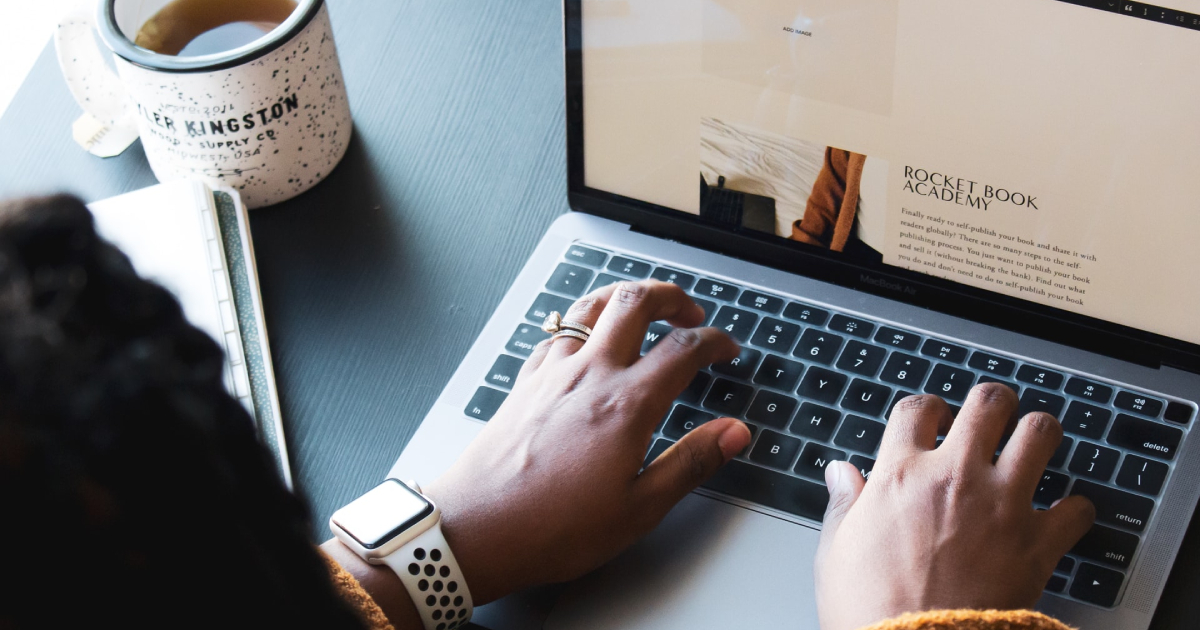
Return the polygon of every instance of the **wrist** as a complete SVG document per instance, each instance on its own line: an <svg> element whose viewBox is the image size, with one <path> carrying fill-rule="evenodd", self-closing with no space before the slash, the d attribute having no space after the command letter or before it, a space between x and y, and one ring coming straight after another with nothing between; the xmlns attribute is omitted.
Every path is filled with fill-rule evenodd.
<svg viewBox="0 0 1200 630"><path fill-rule="evenodd" d="M501 531L485 522L486 513L474 508L458 494L436 486L425 489L425 494L440 509L442 532L459 565L476 606L492 602L526 586L518 577L522 573L506 561L506 551L512 546L496 537Z"/></svg>

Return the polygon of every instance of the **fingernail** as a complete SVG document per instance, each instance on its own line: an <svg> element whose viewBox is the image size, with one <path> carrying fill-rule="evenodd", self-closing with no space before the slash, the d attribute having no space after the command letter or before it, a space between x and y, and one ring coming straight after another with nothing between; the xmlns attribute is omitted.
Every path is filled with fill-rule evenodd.
<svg viewBox="0 0 1200 630"><path fill-rule="evenodd" d="M725 460L728 461L734 457L739 453L748 445L749 439L749 429L741 422L736 422L724 430L718 438L718 445Z"/></svg>
<svg viewBox="0 0 1200 630"><path fill-rule="evenodd" d="M825 472L826 484L831 490L839 486L842 480L843 472L843 467L836 461L830 461L826 466Z"/></svg>

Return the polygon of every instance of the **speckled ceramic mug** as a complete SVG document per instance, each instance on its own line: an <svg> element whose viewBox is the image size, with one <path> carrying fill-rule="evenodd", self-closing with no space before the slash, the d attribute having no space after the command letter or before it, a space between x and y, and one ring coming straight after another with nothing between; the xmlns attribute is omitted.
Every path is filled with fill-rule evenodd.
<svg viewBox="0 0 1200 630"><path fill-rule="evenodd" d="M281 202L308 190L328 175L344 156L352 133L351 115L327 9L323 0L298 0L296 10L277 28L247 45L217 54L191 57L163 55L136 46L131 42L140 27L172 0L100 0L98 14L81 14L63 20L56 35L60 64L71 91L85 111L104 124L136 123L149 163L160 182L191 178L238 189L247 207L256 208ZM116 75L107 66L93 36L93 27L114 55Z"/></svg>

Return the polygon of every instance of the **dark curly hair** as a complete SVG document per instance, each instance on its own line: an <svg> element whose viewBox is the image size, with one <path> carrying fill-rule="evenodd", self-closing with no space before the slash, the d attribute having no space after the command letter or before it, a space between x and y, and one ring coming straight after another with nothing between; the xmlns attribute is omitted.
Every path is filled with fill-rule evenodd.
<svg viewBox="0 0 1200 630"><path fill-rule="evenodd" d="M335 594L324 562L310 539L306 507L282 483L266 450L258 444L248 413L223 389L223 355L217 344L185 320L178 302L166 290L137 276L124 254L97 236L90 213L79 200L62 196L0 205L0 488L2 556L9 586L0 591L0 628L65 627L277 627L362 628L357 615Z"/></svg>

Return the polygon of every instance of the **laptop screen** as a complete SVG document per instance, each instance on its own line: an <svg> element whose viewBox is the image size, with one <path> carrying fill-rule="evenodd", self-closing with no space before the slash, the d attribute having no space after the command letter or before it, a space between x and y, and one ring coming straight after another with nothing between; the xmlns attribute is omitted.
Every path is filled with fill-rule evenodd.
<svg viewBox="0 0 1200 630"><path fill-rule="evenodd" d="M1164 0L1169 6L1096 0L582 0L583 166L586 187L693 215L731 230L767 233L872 268L900 268L1196 344L1200 336L1200 88L1200 0Z"/></svg>

